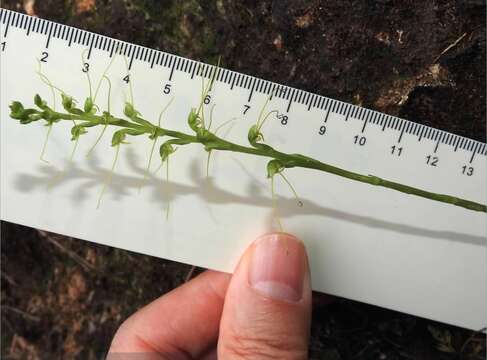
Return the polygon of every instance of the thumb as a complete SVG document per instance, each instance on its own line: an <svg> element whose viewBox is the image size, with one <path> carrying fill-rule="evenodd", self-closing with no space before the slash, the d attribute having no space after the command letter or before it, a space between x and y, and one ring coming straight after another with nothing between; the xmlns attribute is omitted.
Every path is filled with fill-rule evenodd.
<svg viewBox="0 0 487 360"><path fill-rule="evenodd" d="M270 233L256 240L245 253L235 271L226 294L220 327L218 346L218 359L307 359L307 354L311 313L311 293L309 267L305 249L303 243L293 236L285 233Z"/></svg>

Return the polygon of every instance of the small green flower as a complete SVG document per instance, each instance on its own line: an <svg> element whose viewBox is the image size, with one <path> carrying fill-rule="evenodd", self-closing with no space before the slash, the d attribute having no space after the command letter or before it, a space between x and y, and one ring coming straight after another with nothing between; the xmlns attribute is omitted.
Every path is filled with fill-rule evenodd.
<svg viewBox="0 0 487 360"><path fill-rule="evenodd" d="M116 146L122 144L129 144L129 143L125 141L127 135L137 136L143 134L144 134L144 130L129 129L125 128L117 131L113 134L111 146Z"/></svg>
<svg viewBox="0 0 487 360"><path fill-rule="evenodd" d="M38 107L43 110L48 109L47 102L43 100L40 96L41 95L36 94L34 98L34 102L36 105Z"/></svg>
<svg viewBox="0 0 487 360"><path fill-rule="evenodd" d="M126 143L125 140L127 134L124 128L113 133L111 145L112 146L116 146L121 144Z"/></svg>
<svg viewBox="0 0 487 360"><path fill-rule="evenodd" d="M91 97L87 97L84 104L84 112L89 114L93 114L96 113L96 108Z"/></svg>
<svg viewBox="0 0 487 360"><path fill-rule="evenodd" d="M272 160L267 163L267 178L271 178L275 175L281 173L285 168L284 164L279 160L275 159Z"/></svg>
<svg viewBox="0 0 487 360"><path fill-rule="evenodd" d="M10 109L11 111L10 116L15 119L21 119L24 111L24 107L21 102L15 101L10 104Z"/></svg>
<svg viewBox="0 0 487 360"><path fill-rule="evenodd" d="M74 99L70 96L63 93L61 95L63 108L68 112L74 114L78 115L82 115L83 111L82 110L75 107L76 103Z"/></svg>
<svg viewBox="0 0 487 360"><path fill-rule="evenodd" d="M192 130L196 132L200 129L202 124L197 113L195 108L192 108L188 116L188 124Z"/></svg>
<svg viewBox="0 0 487 360"><path fill-rule="evenodd" d="M177 148L174 148L170 141L167 141L160 146L160 150L159 150L162 163L163 162L167 160L169 156L177 150Z"/></svg>
<svg viewBox="0 0 487 360"><path fill-rule="evenodd" d="M23 105L19 102L15 101L11 103L10 108L11 112L10 115L13 119L20 120L20 124L28 124L35 121L42 119L42 114L38 111L34 109L25 109Z"/></svg>
<svg viewBox="0 0 487 360"><path fill-rule="evenodd" d="M127 102L125 103L124 112L125 116L126 116L131 120L149 129L152 129L156 127L150 122L146 120L141 117L142 116L140 112L135 109L131 103Z"/></svg>
<svg viewBox="0 0 487 360"><path fill-rule="evenodd" d="M124 115L131 119L135 118L141 115L140 112L137 111L131 103L127 102L125 104L124 111Z"/></svg>
<svg viewBox="0 0 487 360"><path fill-rule="evenodd" d="M255 146L258 142L263 141L264 141L264 137L262 133L260 131L257 124L255 124L251 126L248 133L248 140L251 145Z"/></svg>
<svg viewBox="0 0 487 360"><path fill-rule="evenodd" d="M82 125L76 125L72 127L71 132L72 136L71 140L74 141L79 139L79 137L87 132L86 128Z"/></svg>
<svg viewBox="0 0 487 360"><path fill-rule="evenodd" d="M64 108L66 111L70 112L74 105L74 102L72 97L64 94L64 93L61 94L62 100L62 104Z"/></svg>

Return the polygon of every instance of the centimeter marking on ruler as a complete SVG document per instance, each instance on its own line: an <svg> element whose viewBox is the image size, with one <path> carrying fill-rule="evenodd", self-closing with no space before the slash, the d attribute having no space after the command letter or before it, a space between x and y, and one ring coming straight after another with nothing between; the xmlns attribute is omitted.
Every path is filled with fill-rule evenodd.
<svg viewBox="0 0 487 360"><path fill-rule="evenodd" d="M472 153L469 163L472 162L476 154L487 156L487 144L451 133L354 105L283 85L225 69L219 67L215 80L230 85L231 90L237 87L249 90L248 103L255 92L275 96L288 102L286 112L290 110L292 105L297 103L306 106L308 111L314 108L319 109L325 112L325 124L329 116L330 112L344 116L345 121L352 119L363 121L362 134L369 123L378 126L383 130L391 129L399 133L397 143L401 143L404 133L416 136L419 142L425 138L435 142L434 154L441 143L452 147L454 151L461 149ZM70 47L73 43L89 47L87 59L90 58L93 48L108 52L110 57L116 52L127 57L129 61L129 71L132 66L134 60L146 62L152 69L155 65L170 69L169 81L171 81L175 71L183 72L191 76L202 76L209 78L215 66L188 59L160 51L114 39L101 35L4 9L0 9L0 22L3 30L0 36L7 38L10 27L25 29L27 37L33 32L47 36L45 48L49 48L51 38L63 39Z"/></svg>

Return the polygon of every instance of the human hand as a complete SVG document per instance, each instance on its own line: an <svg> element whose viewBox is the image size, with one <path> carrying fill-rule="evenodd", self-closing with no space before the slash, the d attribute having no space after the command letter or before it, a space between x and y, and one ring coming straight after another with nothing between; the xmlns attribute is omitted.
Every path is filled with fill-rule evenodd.
<svg viewBox="0 0 487 360"><path fill-rule="evenodd" d="M107 360L136 359L307 359L307 354L311 314L311 292L309 266L304 245L292 235L281 233L270 233L256 240L244 253L233 275L208 270L187 283L152 302L128 318L118 330L112 342Z"/></svg>

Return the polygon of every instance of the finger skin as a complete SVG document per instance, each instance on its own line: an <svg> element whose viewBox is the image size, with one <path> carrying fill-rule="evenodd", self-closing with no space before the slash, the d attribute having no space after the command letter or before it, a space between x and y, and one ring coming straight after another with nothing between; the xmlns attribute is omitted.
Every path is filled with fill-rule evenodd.
<svg viewBox="0 0 487 360"><path fill-rule="evenodd" d="M302 243L306 272L305 270L301 298L297 301L288 301L268 297L250 285L249 270L258 239L245 253L237 266L226 294L225 303L220 326L220 334L218 344L218 359L307 359L307 353L309 337L312 301L308 260Z"/></svg>
<svg viewBox="0 0 487 360"><path fill-rule="evenodd" d="M112 342L107 359L114 360L131 359L130 353L137 359L191 359L201 357L215 347L218 336L219 326L225 295L231 275L224 273L212 271L207 271L187 283L154 301L131 316L120 326Z"/></svg>

